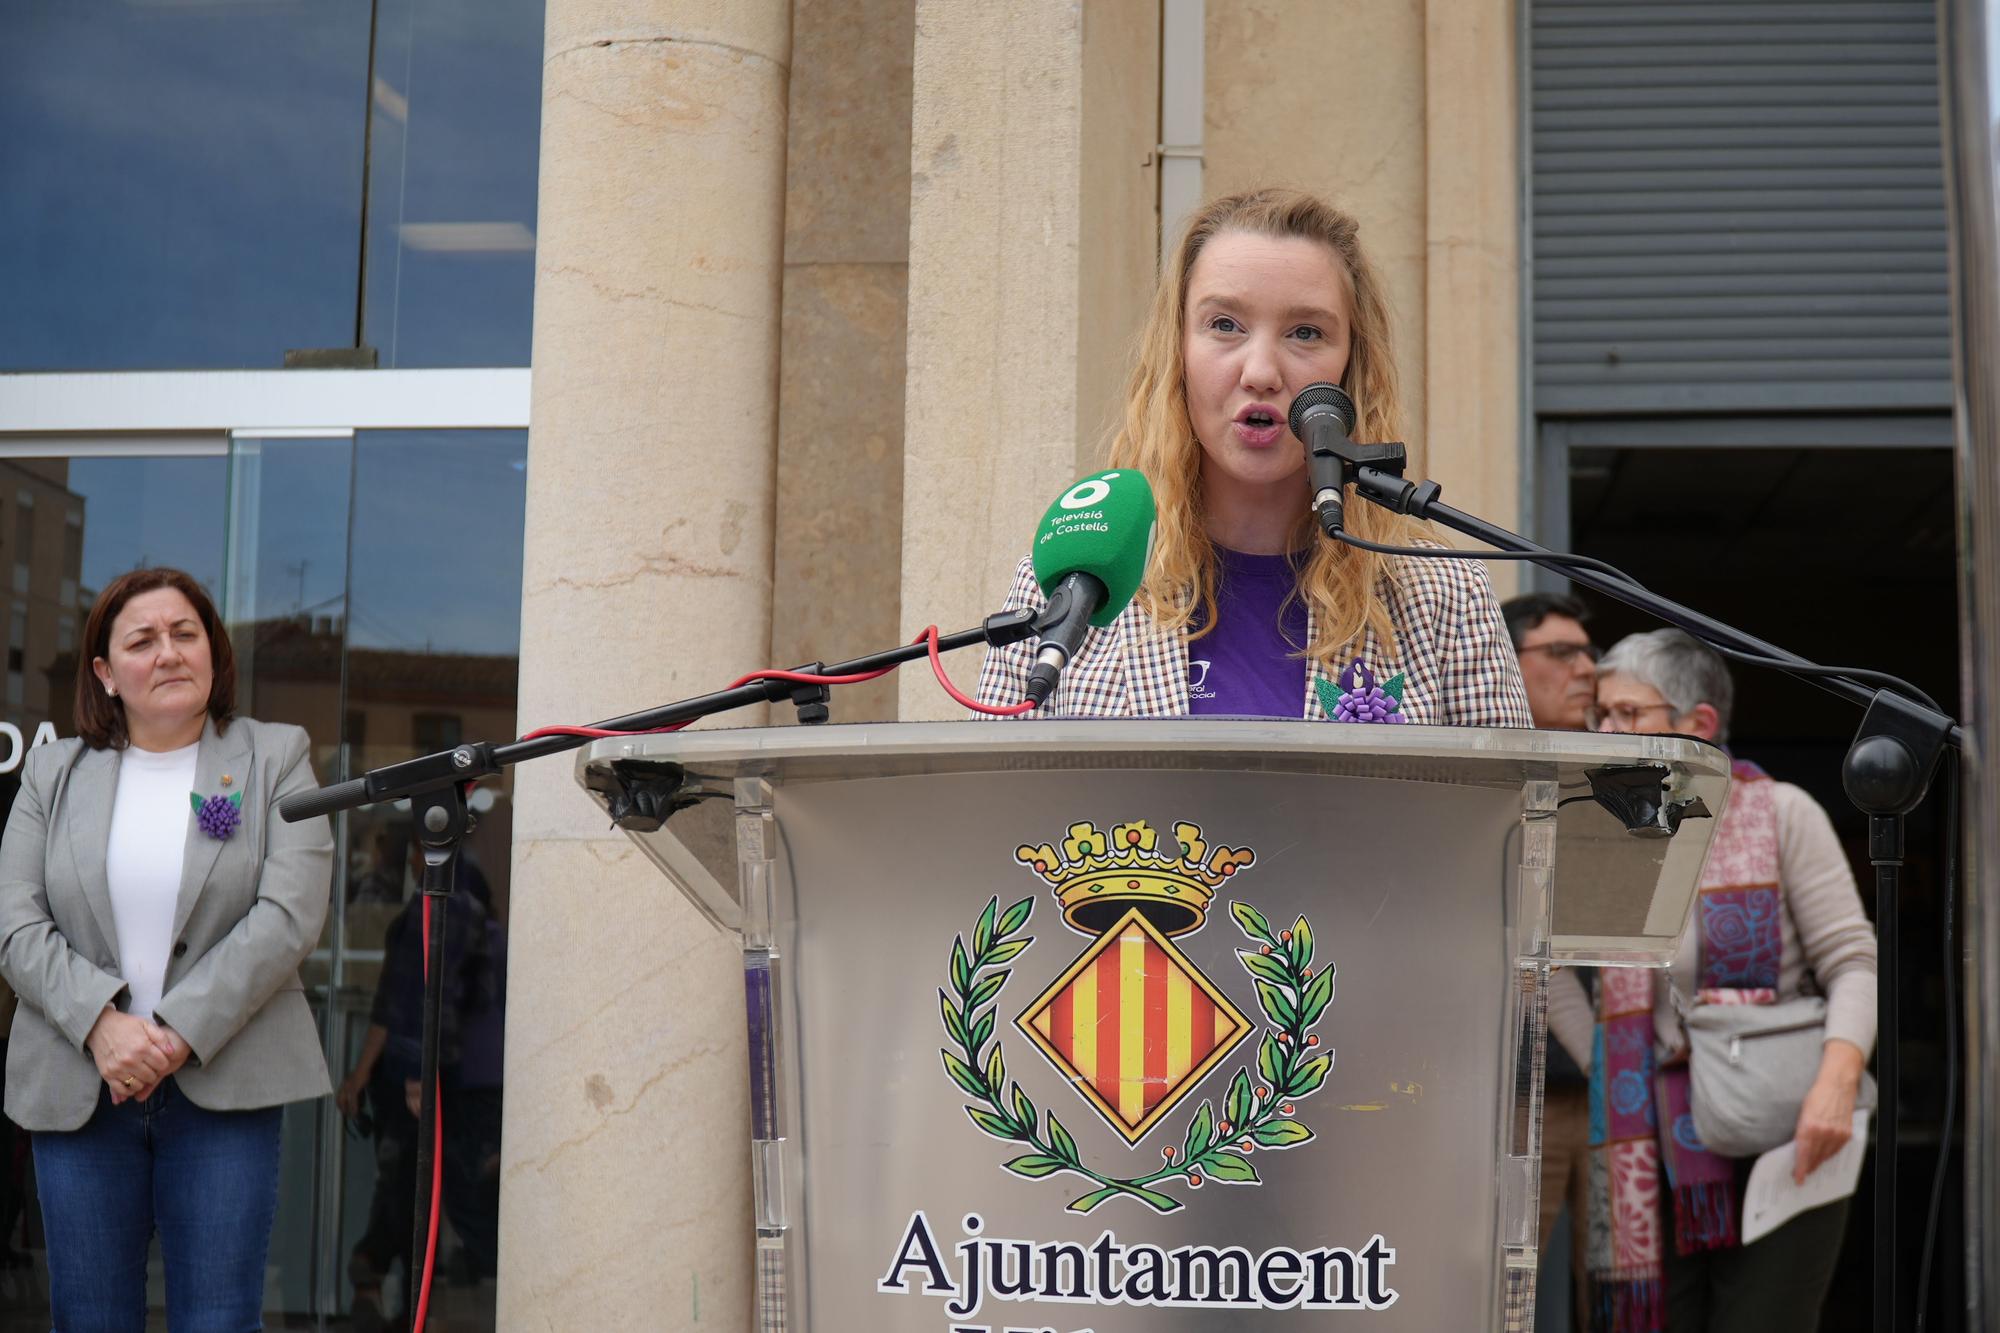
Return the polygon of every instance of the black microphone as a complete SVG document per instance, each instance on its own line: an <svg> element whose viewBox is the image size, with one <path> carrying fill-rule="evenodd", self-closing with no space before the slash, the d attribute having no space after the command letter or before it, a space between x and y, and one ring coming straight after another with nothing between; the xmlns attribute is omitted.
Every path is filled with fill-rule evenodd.
<svg viewBox="0 0 2000 1333"><path fill-rule="evenodd" d="M1288 417L1289 429L1305 446L1314 494L1310 506L1329 538L1337 535L1343 527L1343 508L1346 467L1341 451L1348 443L1357 418L1356 406L1350 396L1336 384L1321 382L1307 386L1294 398Z"/></svg>
<svg viewBox="0 0 2000 1333"><path fill-rule="evenodd" d="M1058 682L1062 671L1081 645L1091 626L1092 620L1109 599L1104 582L1089 573L1073 572L1064 576L1049 595L1044 613L1036 619L1042 627L1037 657L1026 686L1027 697L1038 705L1046 701Z"/></svg>

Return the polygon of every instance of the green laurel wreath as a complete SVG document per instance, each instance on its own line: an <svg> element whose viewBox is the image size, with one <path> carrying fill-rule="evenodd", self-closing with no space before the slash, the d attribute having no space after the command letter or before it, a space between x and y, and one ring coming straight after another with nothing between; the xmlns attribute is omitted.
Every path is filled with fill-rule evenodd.
<svg viewBox="0 0 2000 1333"><path fill-rule="evenodd" d="M950 988L938 991L945 1030L958 1049L940 1049L944 1067L956 1084L979 1103L963 1109L981 1131L997 1140L1022 1144L1030 1150L1003 1164L1009 1172L1032 1179L1067 1173L1092 1181L1095 1188L1070 1202L1067 1210L1083 1214L1119 1195L1135 1198L1161 1214L1177 1211L1184 1202L1150 1187L1175 1180L1197 1189L1208 1179L1237 1185L1262 1183L1250 1157L1255 1149L1282 1150L1311 1141L1314 1132L1293 1117L1296 1102L1320 1090L1334 1061L1331 1053L1313 1054L1319 1039L1311 1033L1333 998L1335 969L1331 963L1313 972L1313 931L1303 915L1288 932L1276 932L1263 914L1244 902L1231 903L1231 916L1256 948L1237 950L1239 960L1254 982L1268 1024L1256 1058L1260 1082L1253 1084L1247 1068L1238 1068L1224 1098L1220 1120L1209 1100L1203 1100L1187 1127L1182 1148L1163 1148L1165 1167L1132 1179L1101 1174L1083 1163L1075 1140L1053 1112L1041 1113L1017 1081L1009 1081L1000 1042L995 1038L997 998L1011 975L1009 964L1033 942L1033 937L1014 938L1033 914L1034 898L1023 898L1001 913L996 898L990 899L970 936L955 936L950 957Z"/></svg>

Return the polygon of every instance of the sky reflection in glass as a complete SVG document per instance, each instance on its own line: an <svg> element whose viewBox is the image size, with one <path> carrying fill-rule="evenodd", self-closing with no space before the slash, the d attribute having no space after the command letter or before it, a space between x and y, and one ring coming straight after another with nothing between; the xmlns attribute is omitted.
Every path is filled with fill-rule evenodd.
<svg viewBox="0 0 2000 1333"><path fill-rule="evenodd" d="M0 353L0 371L280 368L287 350L353 348L358 332L386 368L528 365L539 141L543 0L377 0L376 80L368 87L370 0L247 0L226 4L123 0L25 0L8 6L0 41ZM369 161L366 296L363 304L363 169Z"/></svg>
<svg viewBox="0 0 2000 1333"><path fill-rule="evenodd" d="M352 345L355 331L368 4L357 3L166 6L95 0L30 0L9 6L0 59L0 355L0 370L279 368L286 349Z"/></svg>

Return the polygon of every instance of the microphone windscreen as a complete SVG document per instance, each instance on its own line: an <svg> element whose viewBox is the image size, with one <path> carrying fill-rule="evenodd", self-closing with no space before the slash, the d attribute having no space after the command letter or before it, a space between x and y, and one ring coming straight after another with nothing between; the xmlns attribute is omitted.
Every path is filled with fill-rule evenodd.
<svg viewBox="0 0 2000 1333"><path fill-rule="evenodd" d="M1130 468L1105 471L1081 479L1056 500L1043 517L1032 547L1032 564L1039 585L1046 595L1069 573L1087 573L1099 579L1107 589L1106 601L1091 618L1092 626L1107 627L1131 601L1143 580L1154 534L1156 507L1150 485L1141 472Z"/></svg>
<svg viewBox="0 0 2000 1333"><path fill-rule="evenodd" d="M1356 407L1350 396L1338 386L1328 382L1317 382L1302 389L1294 399L1288 415L1288 426L1295 437L1304 442L1303 427L1306 413L1316 407L1331 407L1340 421L1343 435L1351 435L1358 416Z"/></svg>

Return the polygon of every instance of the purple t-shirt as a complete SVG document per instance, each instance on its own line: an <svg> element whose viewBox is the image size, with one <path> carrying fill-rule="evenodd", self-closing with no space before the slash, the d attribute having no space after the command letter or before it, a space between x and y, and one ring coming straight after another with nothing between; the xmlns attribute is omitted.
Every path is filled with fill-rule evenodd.
<svg viewBox="0 0 2000 1333"><path fill-rule="evenodd" d="M1296 655L1305 647L1308 627L1305 604L1294 594L1297 575L1286 555L1252 555L1217 547L1217 620L1212 632L1189 644L1189 712L1194 715L1266 716L1296 719L1302 716L1307 678L1307 661ZM1203 621L1198 609L1190 630L1199 629Z"/></svg>

